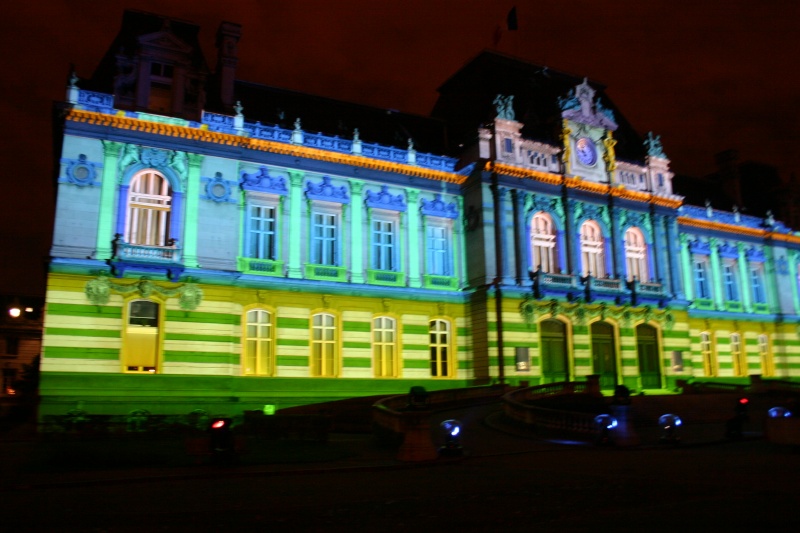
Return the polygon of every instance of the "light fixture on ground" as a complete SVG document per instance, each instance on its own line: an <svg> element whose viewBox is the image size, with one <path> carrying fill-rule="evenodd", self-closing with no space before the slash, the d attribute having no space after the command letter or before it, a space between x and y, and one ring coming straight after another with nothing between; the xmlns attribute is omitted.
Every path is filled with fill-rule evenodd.
<svg viewBox="0 0 800 533"><path fill-rule="evenodd" d="M611 432L618 426L618 422L616 418L608 414L600 414L595 417L594 420L598 433L596 443L600 445L612 444L613 440L611 437Z"/></svg>
<svg viewBox="0 0 800 533"><path fill-rule="evenodd" d="M678 434L678 428L682 425L682 421L680 417L676 415L667 413L659 417L658 423L661 430L660 443L675 444L679 442L680 438Z"/></svg>
<svg viewBox="0 0 800 533"><path fill-rule="evenodd" d="M792 417L792 413L787 408L780 406L769 408L768 413L769 418L788 418Z"/></svg>
<svg viewBox="0 0 800 533"><path fill-rule="evenodd" d="M442 422L440 425L444 438L444 444L439 450L440 455L450 457L457 457L463 455L463 449L461 445L462 425L458 420L453 419L449 419Z"/></svg>

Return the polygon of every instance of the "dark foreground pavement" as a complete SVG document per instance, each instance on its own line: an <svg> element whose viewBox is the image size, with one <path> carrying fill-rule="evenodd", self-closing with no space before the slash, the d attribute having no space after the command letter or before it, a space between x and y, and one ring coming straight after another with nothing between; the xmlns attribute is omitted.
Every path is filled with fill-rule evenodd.
<svg viewBox="0 0 800 533"><path fill-rule="evenodd" d="M207 465L153 469L41 472L13 460L23 443L4 443L0 506L0 531L431 531L672 531L800 531L800 453L756 439L724 443L720 426L686 428L685 443L675 448L648 444L634 448L573 446L542 441L506 425L492 405L439 414L439 419L458 418L463 421L466 458L411 465L396 462L393 449L379 447L368 435L333 435L329 446L346 452L327 461L311 463L278 463L224 468Z"/></svg>

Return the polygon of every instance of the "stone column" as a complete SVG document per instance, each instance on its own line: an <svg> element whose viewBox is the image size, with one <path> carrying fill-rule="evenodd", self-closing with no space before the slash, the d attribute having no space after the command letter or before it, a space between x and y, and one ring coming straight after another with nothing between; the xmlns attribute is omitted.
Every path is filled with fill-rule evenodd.
<svg viewBox="0 0 800 533"><path fill-rule="evenodd" d="M683 251L683 235L679 235L677 225L677 219L674 215L665 218L666 229L667 233L667 243L665 248L668 250L669 277L672 285L673 293L677 299L684 299L684 290L687 295L692 283L681 285L681 267L679 263L679 258Z"/></svg>
<svg viewBox="0 0 800 533"><path fill-rule="evenodd" d="M689 235L685 234L681 234L679 238L680 242L680 255L685 291L685 296L687 300L692 300L694 297L693 272L693 266L688 246Z"/></svg>

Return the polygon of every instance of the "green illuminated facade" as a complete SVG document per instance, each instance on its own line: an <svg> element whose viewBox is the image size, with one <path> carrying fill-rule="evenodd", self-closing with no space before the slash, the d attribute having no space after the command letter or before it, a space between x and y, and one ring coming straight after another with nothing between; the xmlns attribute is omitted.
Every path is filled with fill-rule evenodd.
<svg viewBox="0 0 800 533"><path fill-rule="evenodd" d="M800 374L798 270L800 237L776 221L686 205L672 189L672 173L658 137L640 138L596 84L555 72L525 90L507 82L523 71L535 77L536 67L484 52L440 87L440 98L430 118L362 107L235 80L239 26L223 22L218 32L218 65L212 73L199 50L196 25L128 11L116 42L91 79L72 79L62 111L55 231L49 277L42 363L41 415L63 414L76 407L92 414L124 414L136 409L176 416L196 411L231 415L273 404L282 407L343 398L407 392L413 384L439 390L497 381L539 383L581 379L597 373L606 391L619 384L654 393L674 389L677 378L743 378L752 374L789 378Z"/></svg>

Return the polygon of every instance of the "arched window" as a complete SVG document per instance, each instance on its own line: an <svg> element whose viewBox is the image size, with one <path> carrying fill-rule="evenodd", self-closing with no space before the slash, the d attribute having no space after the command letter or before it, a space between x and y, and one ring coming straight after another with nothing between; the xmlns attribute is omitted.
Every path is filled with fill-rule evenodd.
<svg viewBox="0 0 800 533"><path fill-rule="evenodd" d="M605 277L605 268L604 239L600 227L597 222L590 220L583 223L580 230L580 240L582 264L582 276L590 275L594 277Z"/></svg>
<svg viewBox="0 0 800 533"><path fill-rule="evenodd" d="M398 371L397 350L397 337L396 320L392 318L383 316L384 317L376 317L373 321L373 340L374 368L376 377L397 377Z"/></svg>
<svg viewBox="0 0 800 533"><path fill-rule="evenodd" d="M538 212L533 217L531 221L530 233L531 237L531 265L533 269L541 268L542 272L553 273L557 272L556 251L556 233L551 216L543 212Z"/></svg>
<svg viewBox="0 0 800 533"><path fill-rule="evenodd" d="M570 381L570 368L568 350L566 325L561 321L554 319L546 319L539 323L540 338L541 370L544 383Z"/></svg>
<svg viewBox="0 0 800 533"><path fill-rule="evenodd" d="M270 376L274 374L274 330L272 313L262 309L253 309L246 313L245 339L243 345L243 375L257 375Z"/></svg>
<svg viewBox="0 0 800 533"><path fill-rule="evenodd" d="M634 278L639 281L646 282L650 280L648 271L647 256L647 246L643 234L640 229L633 227L627 230L625 234L625 252L627 271L627 280L631 282Z"/></svg>
<svg viewBox="0 0 800 533"><path fill-rule="evenodd" d="M702 332L700 335L700 348L704 371L704 375L710 377L716 375L716 367L714 359L713 347L710 332Z"/></svg>
<svg viewBox="0 0 800 533"><path fill-rule="evenodd" d="M618 373L615 336L614 326L605 322L593 322L590 327L593 373L599 375L601 389L613 389L617 384Z"/></svg>
<svg viewBox="0 0 800 533"><path fill-rule="evenodd" d="M439 319L429 321L430 351L430 360L431 376L436 377L449 377L454 371L450 347L450 326L449 322Z"/></svg>
<svg viewBox="0 0 800 533"><path fill-rule="evenodd" d="M338 370L337 360L338 356L336 318L334 315L326 313L319 313L312 316L311 361L311 375L319 377L336 377Z"/></svg>
<svg viewBox="0 0 800 533"><path fill-rule="evenodd" d="M645 324L641 324L636 327L637 351L642 388L647 389L659 389L662 387L661 378L661 366L660 353L658 341L658 331L652 326Z"/></svg>
<svg viewBox="0 0 800 533"><path fill-rule="evenodd" d="M147 246L157 246L161 247L170 245L169 240L169 232L171 220L171 212L172 192L168 180L161 174L153 170L145 170L132 178L128 194L127 211L124 239L126 243Z"/></svg>

